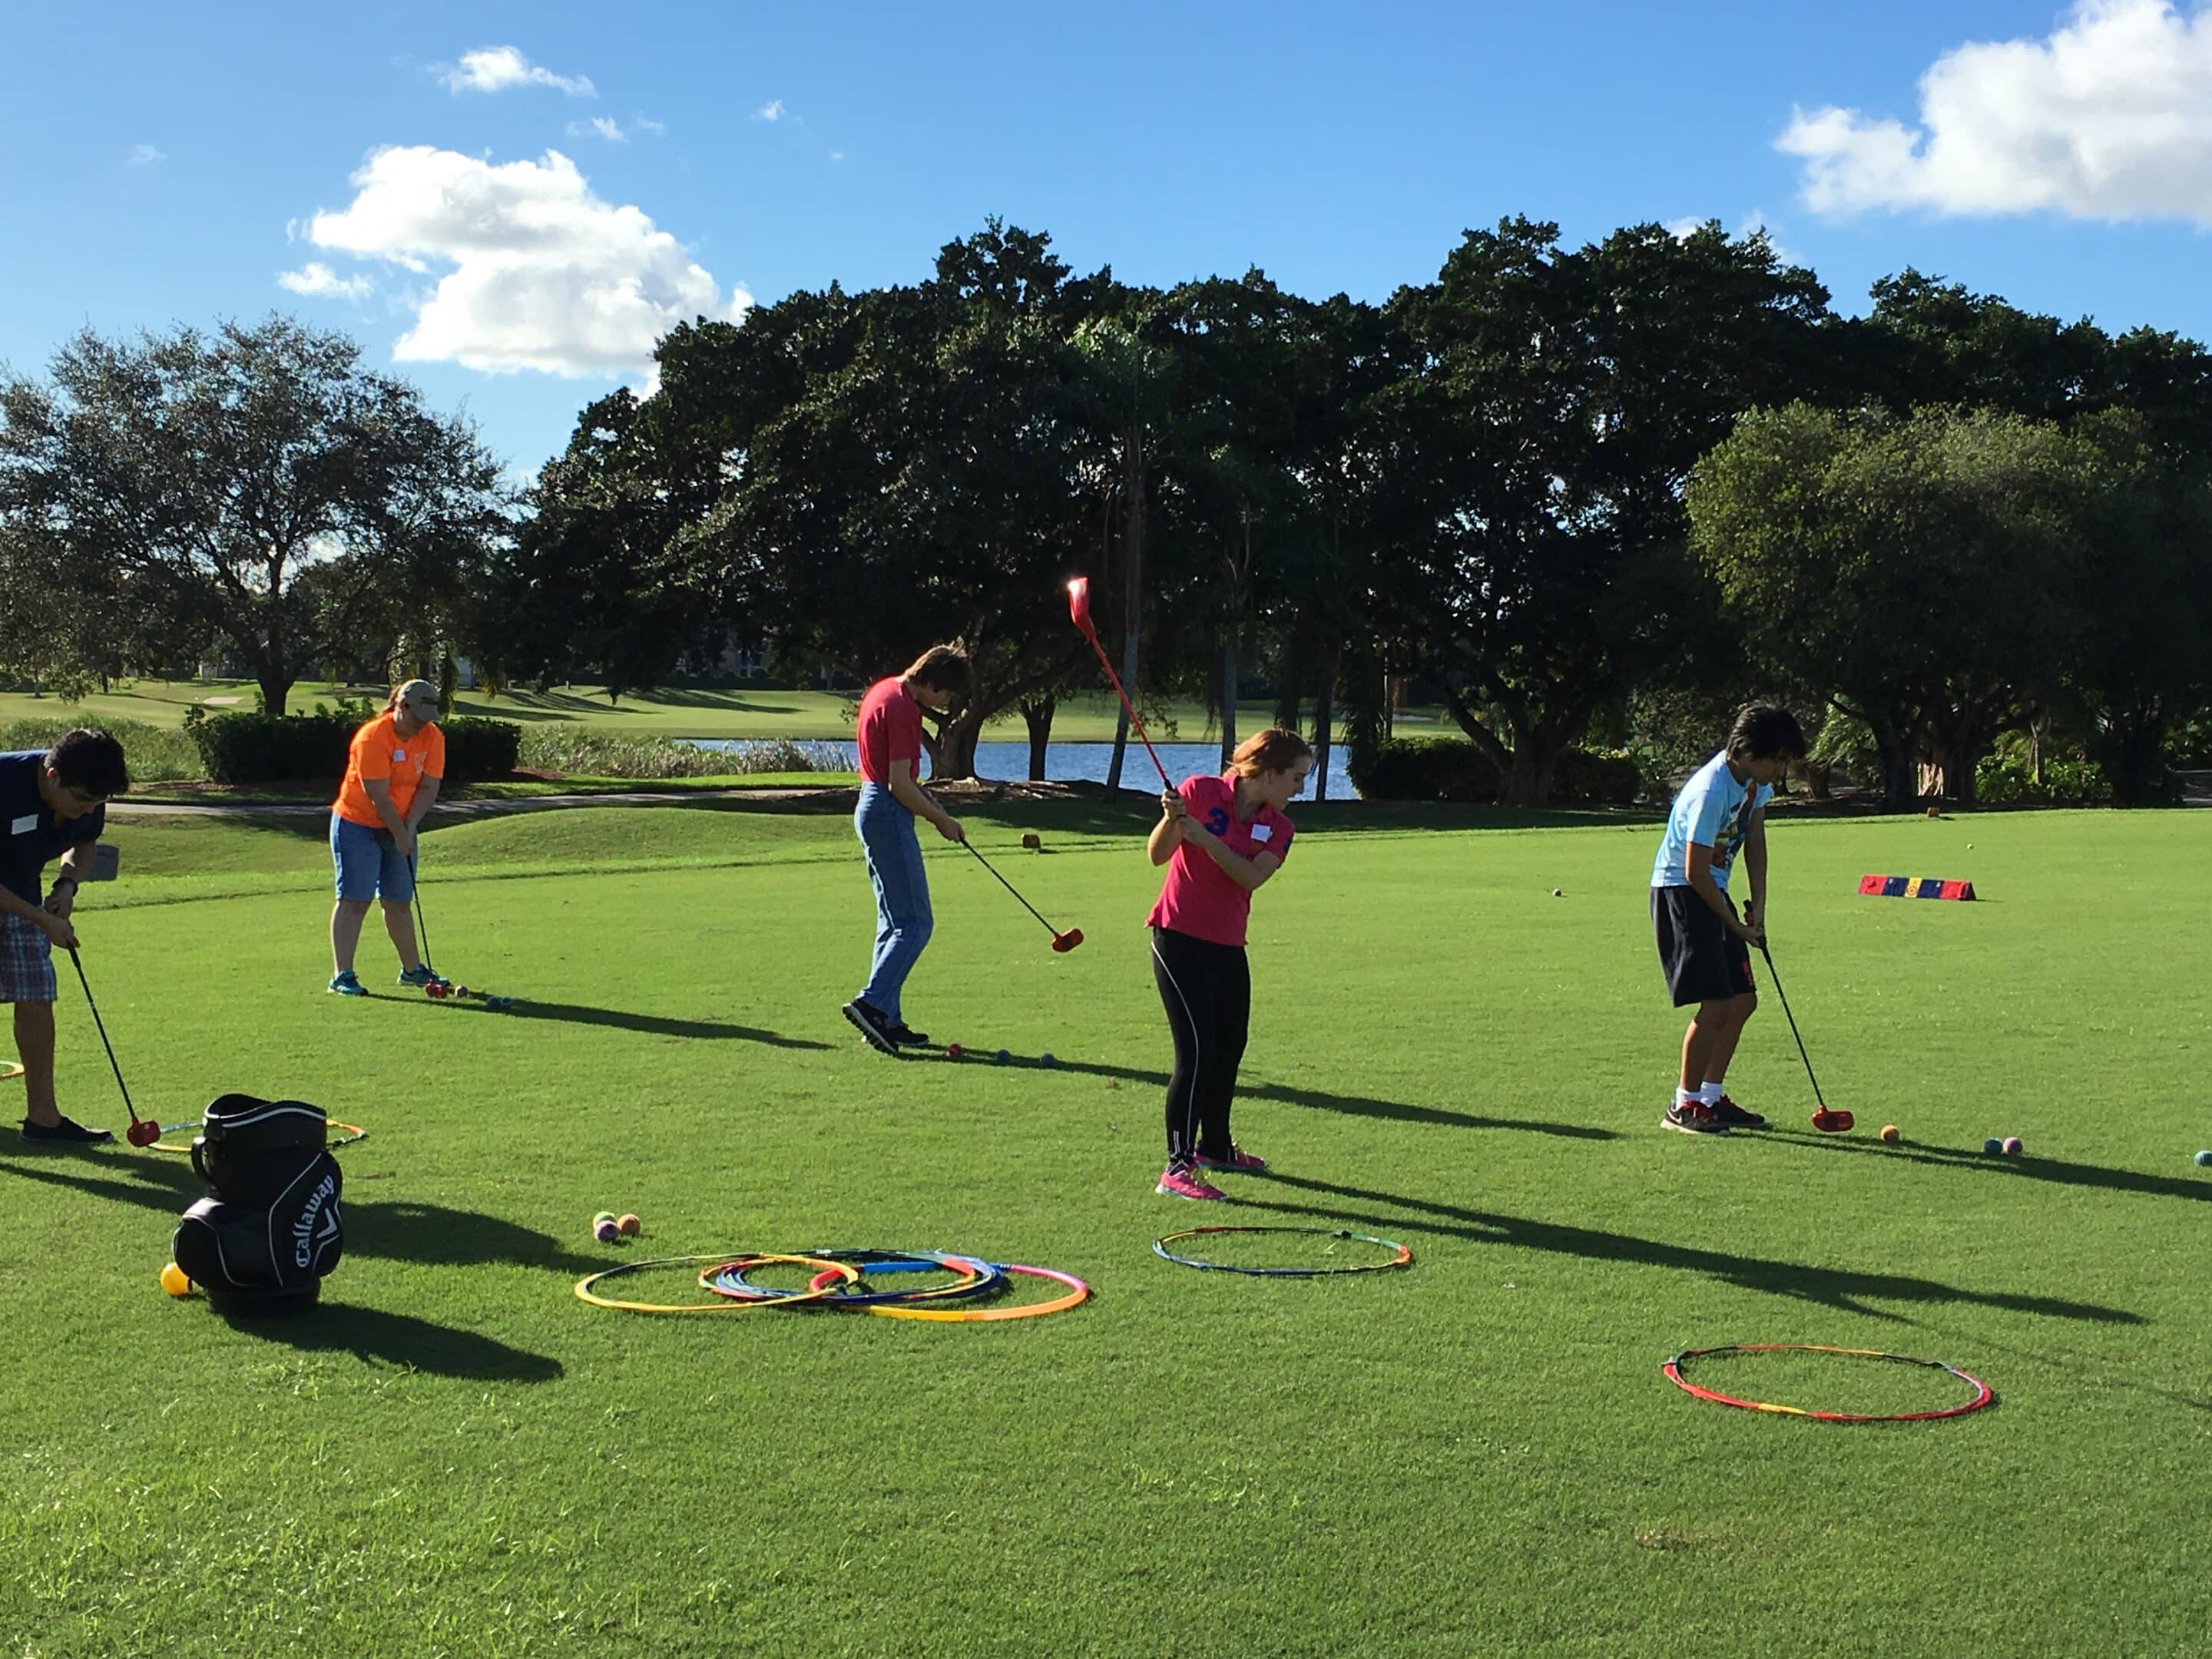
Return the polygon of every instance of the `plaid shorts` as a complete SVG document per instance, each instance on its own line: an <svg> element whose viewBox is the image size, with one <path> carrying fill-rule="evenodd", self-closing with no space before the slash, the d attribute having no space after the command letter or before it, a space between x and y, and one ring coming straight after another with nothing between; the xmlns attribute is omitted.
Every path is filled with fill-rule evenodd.
<svg viewBox="0 0 2212 1659"><path fill-rule="evenodd" d="M0 914L0 1003L54 1002L58 995L50 939L43 930L27 920L11 914Z"/></svg>

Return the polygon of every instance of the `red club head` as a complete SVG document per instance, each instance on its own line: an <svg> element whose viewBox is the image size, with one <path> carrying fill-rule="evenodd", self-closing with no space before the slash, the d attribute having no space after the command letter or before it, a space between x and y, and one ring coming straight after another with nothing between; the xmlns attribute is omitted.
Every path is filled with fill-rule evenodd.
<svg viewBox="0 0 2212 1659"><path fill-rule="evenodd" d="M160 1139L161 1131L159 1125L150 1121L135 1120L126 1132L126 1139L133 1147L145 1147L152 1145Z"/></svg>
<svg viewBox="0 0 2212 1659"><path fill-rule="evenodd" d="M1055 952L1065 953L1073 951L1084 942L1084 935L1079 928L1072 928L1064 933L1054 934L1052 947Z"/></svg>
<svg viewBox="0 0 2212 1659"><path fill-rule="evenodd" d="M1823 1109L1813 1114L1811 1121L1813 1126L1820 1132L1829 1133L1838 1133L1849 1132L1855 1127L1855 1117L1850 1111Z"/></svg>
<svg viewBox="0 0 2212 1659"><path fill-rule="evenodd" d="M1076 626L1087 636L1095 638L1095 627L1091 616L1088 577L1070 579L1067 585L1071 617Z"/></svg>

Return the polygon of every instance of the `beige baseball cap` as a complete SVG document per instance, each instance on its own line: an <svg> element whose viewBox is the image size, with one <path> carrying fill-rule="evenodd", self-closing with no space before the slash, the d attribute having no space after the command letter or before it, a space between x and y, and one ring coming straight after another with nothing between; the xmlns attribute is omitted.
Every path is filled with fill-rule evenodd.
<svg viewBox="0 0 2212 1659"><path fill-rule="evenodd" d="M398 688L398 702L409 705L418 716L427 719L434 718L440 712L440 700L436 688L426 680L417 678L410 680Z"/></svg>

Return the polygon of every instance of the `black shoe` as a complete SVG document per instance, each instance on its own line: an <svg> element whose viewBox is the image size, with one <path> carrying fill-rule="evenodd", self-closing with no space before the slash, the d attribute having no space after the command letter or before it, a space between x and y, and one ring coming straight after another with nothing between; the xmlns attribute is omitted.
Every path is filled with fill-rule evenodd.
<svg viewBox="0 0 2212 1659"><path fill-rule="evenodd" d="M111 1132L88 1128L63 1115L54 1126L41 1125L26 1119L21 1127L21 1139L27 1142L70 1146L88 1146L111 1144L114 1138Z"/></svg>
<svg viewBox="0 0 2212 1659"><path fill-rule="evenodd" d="M1671 1105L1662 1121L1666 1127L1692 1134L1723 1135L1729 1133L1728 1126L1721 1121L1712 1109L1697 1100Z"/></svg>
<svg viewBox="0 0 2212 1659"><path fill-rule="evenodd" d="M843 1016L860 1031L869 1044L881 1053L896 1056L898 1051L890 1024L882 1013L858 999L843 1006Z"/></svg>
<svg viewBox="0 0 2212 1659"><path fill-rule="evenodd" d="M1764 1115L1741 1108L1724 1095L1710 1108L1720 1122L1728 1127L1754 1129L1765 1127L1767 1121Z"/></svg>
<svg viewBox="0 0 2212 1659"><path fill-rule="evenodd" d="M914 1030L902 1021L887 1033L895 1044L903 1047L927 1047L930 1040L927 1035Z"/></svg>

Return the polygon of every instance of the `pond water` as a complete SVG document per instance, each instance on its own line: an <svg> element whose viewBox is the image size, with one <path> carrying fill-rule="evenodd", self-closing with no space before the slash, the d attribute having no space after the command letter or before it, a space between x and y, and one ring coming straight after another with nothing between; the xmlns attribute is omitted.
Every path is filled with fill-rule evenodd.
<svg viewBox="0 0 2212 1659"><path fill-rule="evenodd" d="M1111 743L1052 743L1047 750L1047 780L1104 782L1111 760ZM1029 775L1029 746L1026 741L981 743L975 754L978 776L996 781L1025 781ZM1219 769L1218 743L1191 744L1168 743L1156 745L1161 760L1176 782L1194 773L1216 773ZM1150 794L1158 793L1158 776L1142 745L1132 739L1124 764L1122 781L1125 791ZM1329 800L1358 799L1358 793L1344 772L1344 750L1332 745L1328 791ZM857 769L855 746L849 743L809 743L808 750L835 754L840 768ZM732 740L688 739L700 748L725 750L740 746ZM1308 782L1304 800L1315 799L1319 775Z"/></svg>

